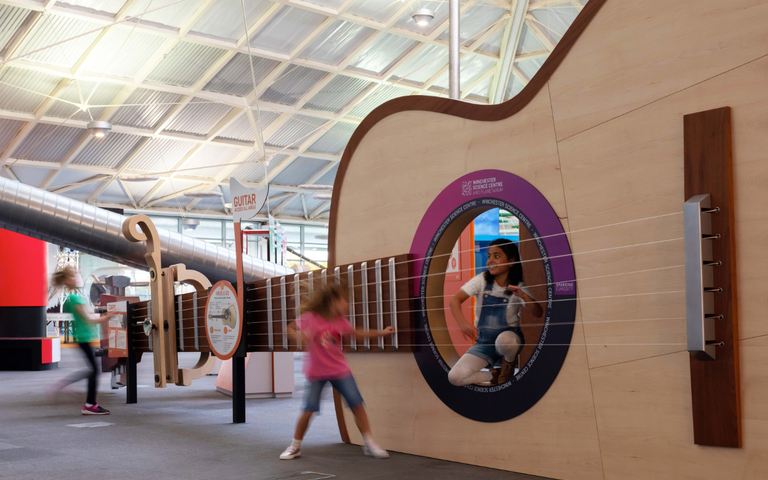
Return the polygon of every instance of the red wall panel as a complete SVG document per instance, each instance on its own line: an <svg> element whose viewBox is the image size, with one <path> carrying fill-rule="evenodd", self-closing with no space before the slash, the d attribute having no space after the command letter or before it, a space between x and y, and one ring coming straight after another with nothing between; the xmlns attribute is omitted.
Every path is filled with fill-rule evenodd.
<svg viewBox="0 0 768 480"><path fill-rule="evenodd" d="M48 286L47 269L47 257L46 242L0 228L0 307L39 307L47 305L47 290Z"/></svg>

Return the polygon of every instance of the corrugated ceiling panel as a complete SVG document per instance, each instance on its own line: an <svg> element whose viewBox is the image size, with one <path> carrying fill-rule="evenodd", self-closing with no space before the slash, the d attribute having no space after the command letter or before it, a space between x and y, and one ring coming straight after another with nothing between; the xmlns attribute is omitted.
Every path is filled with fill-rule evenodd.
<svg viewBox="0 0 768 480"><path fill-rule="evenodd" d="M166 56L147 78L148 81L187 87L193 86L223 54L226 50L187 42L180 42Z"/></svg>
<svg viewBox="0 0 768 480"><path fill-rule="evenodd" d="M333 155L341 154L344 150L350 138L358 125L352 123L338 122L321 137L308 148L308 151L318 153L335 154Z"/></svg>
<svg viewBox="0 0 768 480"><path fill-rule="evenodd" d="M370 0L362 2L356 2L346 11L351 14L363 18L375 21L380 23L384 23L392 17L399 9L403 7L403 3L397 1L387 0Z"/></svg>
<svg viewBox="0 0 768 480"><path fill-rule="evenodd" d="M515 62L515 64L524 75L530 80L536 74L543 64L547 58L541 57L543 58L536 58Z"/></svg>
<svg viewBox="0 0 768 480"><path fill-rule="evenodd" d="M333 185L335 180L338 169L338 164L325 174L314 183L316 185Z"/></svg>
<svg viewBox="0 0 768 480"><path fill-rule="evenodd" d="M11 169L13 173L18 179L22 183L36 187L40 185L51 172L51 169L29 167L13 166Z"/></svg>
<svg viewBox="0 0 768 480"><path fill-rule="evenodd" d="M37 108L58 84L61 78L56 76L31 70L26 70L9 67L0 74L0 109L29 113L33 113ZM21 87L25 89L15 88L14 86Z"/></svg>
<svg viewBox="0 0 768 480"><path fill-rule="evenodd" d="M300 115L294 115L269 138L264 140L268 145L280 147L296 148L325 124L328 120Z"/></svg>
<svg viewBox="0 0 768 480"><path fill-rule="evenodd" d="M396 62L416 46L417 42L407 38L392 34L385 34L380 36L360 52L355 59L349 66L350 69L360 71L372 73L376 75L380 75L387 71Z"/></svg>
<svg viewBox="0 0 768 480"><path fill-rule="evenodd" d="M507 11L487 4L477 4L461 14L460 23L460 42L465 45L470 45L488 29L500 21ZM448 42L448 31L447 29L437 37L439 39Z"/></svg>
<svg viewBox="0 0 768 480"><path fill-rule="evenodd" d="M183 164L180 168L186 170L182 174L206 177L213 177L223 169L225 165L235 161L236 158L244 152L241 148L216 145L208 144L199 149L190 159ZM214 167L205 168L212 165ZM187 170L193 168L197 170Z"/></svg>
<svg viewBox="0 0 768 480"><path fill-rule="evenodd" d="M263 162L257 161L260 157L260 153L256 152L246 160L248 162L241 165L229 176L236 178L241 181L248 182L261 182L264 178L265 168ZM266 169L268 171L272 171L288 158L288 155L276 155L271 158L270 162Z"/></svg>
<svg viewBox="0 0 768 480"><path fill-rule="evenodd" d="M395 86L387 85L381 85L375 88L373 93L369 96L349 113L350 116L358 118L364 118L377 107L389 100L404 96L411 95L413 91Z"/></svg>
<svg viewBox="0 0 768 480"><path fill-rule="evenodd" d="M200 135L205 135L233 108L230 106L196 97L169 123L167 130Z"/></svg>
<svg viewBox="0 0 768 480"><path fill-rule="evenodd" d="M504 29L502 28L482 45L477 49L481 52L499 57L500 53L501 45L503 38Z"/></svg>
<svg viewBox="0 0 768 480"><path fill-rule="evenodd" d="M217 197L210 198L204 198L197 202L193 207L193 211L204 213L215 213L224 210L221 199Z"/></svg>
<svg viewBox="0 0 768 480"><path fill-rule="evenodd" d="M308 0L309 3L322 6L323 7L333 9L337 9L342 6L345 0Z"/></svg>
<svg viewBox="0 0 768 480"><path fill-rule="evenodd" d="M494 68L497 62L486 57L475 56L461 66L461 90L466 88L483 74L487 72L489 69ZM447 71L435 83L434 85L441 93L447 92L449 80Z"/></svg>
<svg viewBox="0 0 768 480"><path fill-rule="evenodd" d="M75 158L72 163L76 164L99 166L113 168L117 167L124 158L131 152L142 137L131 135L113 132L101 139L93 137L88 144Z"/></svg>
<svg viewBox="0 0 768 480"><path fill-rule="evenodd" d="M110 121L116 124L147 128L152 128L181 100L182 95L146 89L138 89L123 103L130 106L120 107Z"/></svg>
<svg viewBox="0 0 768 480"><path fill-rule="evenodd" d="M95 82L78 80L77 83L85 101L90 105L109 105L119 93L123 90L124 86L105 82L98 84ZM98 107L90 108L90 114L69 103L57 101L53 103L45 115L62 118L68 118L74 113L72 119L84 121L90 121L91 117L97 120L102 114L107 107ZM57 97L58 98L80 104L81 100L77 90L75 82L71 82Z"/></svg>
<svg viewBox="0 0 768 480"><path fill-rule="evenodd" d="M4 150L6 146L15 136L19 129L23 126L25 122L18 121L5 119L0 119L0 153Z"/></svg>
<svg viewBox="0 0 768 480"><path fill-rule="evenodd" d="M493 79L492 75L485 80L476 86L470 93L467 97L472 100L479 101L487 101L489 97L489 92Z"/></svg>
<svg viewBox="0 0 768 480"><path fill-rule="evenodd" d="M283 6L278 13L251 38L251 45L260 48L278 53L289 54L325 20L325 16L294 7Z"/></svg>
<svg viewBox="0 0 768 480"><path fill-rule="evenodd" d="M217 0L210 9L194 26L191 31L226 39L237 40L245 35L243 23L243 14L240 0ZM250 0L244 2L246 18L250 27L273 3L267 0Z"/></svg>
<svg viewBox="0 0 768 480"><path fill-rule="evenodd" d="M14 37L18 30L31 12L29 10L8 5L0 5L0 54L5 55L5 50L10 42Z"/></svg>
<svg viewBox="0 0 768 480"><path fill-rule="evenodd" d="M194 145L195 143L189 142L158 138L154 138L147 143L127 167L127 169L151 172L162 172L171 170L184 156Z"/></svg>
<svg viewBox="0 0 768 480"><path fill-rule="evenodd" d="M220 133L216 138L220 138L243 141L244 142L254 142L256 138L251 127L247 114L243 113L231 124L223 130Z"/></svg>
<svg viewBox="0 0 768 480"><path fill-rule="evenodd" d="M46 124L37 124L15 151L11 154L15 158L39 161L61 161L66 154L86 130L77 128Z"/></svg>
<svg viewBox="0 0 768 480"><path fill-rule="evenodd" d="M427 45L397 69L394 73L399 78L403 78L408 81L416 83L420 85L428 80L448 63L448 51L446 47L435 45Z"/></svg>
<svg viewBox="0 0 768 480"><path fill-rule="evenodd" d="M518 94L525 86L512 74L511 74L505 91L503 100L506 101Z"/></svg>
<svg viewBox="0 0 768 480"><path fill-rule="evenodd" d="M332 80L306 103L304 108L309 109L336 113L340 111L351 102L372 83L366 80L353 78L342 75L338 75Z"/></svg>
<svg viewBox="0 0 768 480"><path fill-rule="evenodd" d="M299 57L305 59L335 66L342 62L347 57L375 31L373 29L341 20L335 20L302 51Z"/></svg>
<svg viewBox="0 0 768 480"><path fill-rule="evenodd" d="M251 74L251 68L248 59L248 55L239 53L228 62L228 63L202 90L220 93L241 96L245 96L253 90L253 80ZM255 79L257 85L280 63L276 61L255 56L252 56L253 62L253 68Z"/></svg>
<svg viewBox="0 0 768 480"><path fill-rule="evenodd" d="M154 22L160 24L178 28L182 26L189 17L193 15L204 0L187 0L183 2L178 2L175 0L139 0L132 9L130 15L139 15L148 10L154 10L167 4L167 7L157 10L142 17L142 24L150 23Z"/></svg>
<svg viewBox="0 0 768 480"><path fill-rule="evenodd" d="M555 46L573 22L580 10L574 7L561 6L557 8L545 9L537 9L530 12L536 20L540 29Z"/></svg>
<svg viewBox="0 0 768 480"><path fill-rule="evenodd" d="M95 176L95 174L91 172L83 170L76 170L64 168L60 169L58 174L52 182L54 186L61 185L66 185L66 184L79 182Z"/></svg>
<svg viewBox="0 0 768 480"><path fill-rule="evenodd" d="M252 142L256 140L255 135L246 114L244 114L220 133L217 138L224 138ZM278 118L280 114L273 112L254 112L254 118L260 126L261 133Z"/></svg>
<svg viewBox="0 0 768 480"><path fill-rule="evenodd" d="M328 200L319 200L315 199L313 194L305 194L305 201L307 208L308 215L309 214Z"/></svg>
<svg viewBox="0 0 768 480"><path fill-rule="evenodd" d="M279 216L303 217L303 209L301 203L300 197L294 198L290 197L284 201L290 202L289 206L281 211Z"/></svg>
<svg viewBox="0 0 768 480"><path fill-rule="evenodd" d="M200 181L169 178L163 184L152 196L152 200L156 200L168 195L173 195L183 190L200 185ZM157 206L155 207L182 208L193 198L181 194L153 206Z"/></svg>
<svg viewBox="0 0 768 480"><path fill-rule="evenodd" d="M295 66L290 67L288 72L284 74L264 92L265 93L259 99L268 102L286 105L294 105L318 82L328 74L324 72L305 67Z"/></svg>
<svg viewBox="0 0 768 480"><path fill-rule="evenodd" d="M73 17L50 14L45 14L43 20L33 29L20 53L25 54L57 43L102 26L102 24L81 20ZM72 67L80 57L97 37L99 32L89 34L43 50L25 57L28 60L52 64L59 66Z"/></svg>
<svg viewBox="0 0 768 480"><path fill-rule="evenodd" d="M106 203L129 204L130 201L121 188L119 182L113 180L106 189L102 191L100 195L97 197L96 202L102 203Z"/></svg>
<svg viewBox="0 0 768 480"><path fill-rule="evenodd" d="M62 195L69 198L80 201L85 202L90 195L94 192L99 185L98 182L93 182L66 192Z"/></svg>
<svg viewBox="0 0 768 480"><path fill-rule="evenodd" d="M528 53L545 51L546 47L540 42L526 24L524 25L521 32L520 40L518 44L517 55Z"/></svg>
<svg viewBox="0 0 768 480"><path fill-rule="evenodd" d="M280 185L298 186L304 183L329 163L329 161L303 157L298 157L292 161L290 165L277 175L271 182Z"/></svg>
<svg viewBox="0 0 768 480"><path fill-rule="evenodd" d="M56 2L58 4L69 5L79 7L90 10L94 12L105 12L114 15L121 9L126 2L126 0L64 0Z"/></svg>
<svg viewBox="0 0 768 480"><path fill-rule="evenodd" d="M136 76L139 72L161 47L167 38L140 31L123 28L111 28L89 55L83 66L84 70L101 73L106 70L108 74L132 78Z"/></svg>
<svg viewBox="0 0 768 480"><path fill-rule="evenodd" d="M418 2L418 8L428 8L434 12L435 16L431 22L425 26L420 26L416 24L412 18L412 11L407 11L395 25L394 27L427 36L431 34L448 19L448 2L440 1L428 1L426 2Z"/></svg>

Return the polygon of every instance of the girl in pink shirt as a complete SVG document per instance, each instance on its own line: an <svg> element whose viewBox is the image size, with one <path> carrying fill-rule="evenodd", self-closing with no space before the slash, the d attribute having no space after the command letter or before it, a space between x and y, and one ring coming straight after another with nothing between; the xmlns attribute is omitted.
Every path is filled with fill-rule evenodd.
<svg viewBox="0 0 768 480"><path fill-rule="evenodd" d="M342 341L344 337L373 338L395 333L394 327L366 332L362 329L355 330L344 316L349 311L348 294L345 288L335 284L328 284L314 294L313 298L302 307L303 314L297 322L292 322L288 327L288 333L294 340L297 335L297 323L309 356L304 365L304 372L308 380L305 396L304 410L298 420L293 440L290 446L280 455L280 459L292 459L301 455L301 442L308 428L311 417L318 411L322 389L328 381L344 398L354 415L356 423L363 437L365 455L381 458L388 458L388 452L376 444L373 439L363 401L342 351Z"/></svg>

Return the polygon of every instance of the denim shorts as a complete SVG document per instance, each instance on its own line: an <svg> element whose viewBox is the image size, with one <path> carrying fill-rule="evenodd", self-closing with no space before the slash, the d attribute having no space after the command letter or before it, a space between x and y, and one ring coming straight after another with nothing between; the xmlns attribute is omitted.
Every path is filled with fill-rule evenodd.
<svg viewBox="0 0 768 480"><path fill-rule="evenodd" d="M490 367L496 365L503 357L496 349L495 343L479 343L479 342L472 345L466 352L487 361ZM524 338L520 328L507 330L517 335L521 344L524 344ZM522 347L518 351L518 355L522 348Z"/></svg>
<svg viewBox="0 0 768 480"><path fill-rule="evenodd" d="M314 381L308 381L305 393L304 402L304 411L311 412L318 412L320 409L320 399L323 388L328 381L341 394L350 408L363 404L363 400L352 375L338 379L322 379Z"/></svg>

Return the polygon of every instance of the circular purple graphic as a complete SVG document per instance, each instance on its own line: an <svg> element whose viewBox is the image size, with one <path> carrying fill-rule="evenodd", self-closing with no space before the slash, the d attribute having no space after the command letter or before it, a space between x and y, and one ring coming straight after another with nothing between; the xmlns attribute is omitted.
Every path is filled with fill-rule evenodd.
<svg viewBox="0 0 768 480"><path fill-rule="evenodd" d="M419 346L414 354L424 378L438 397L450 408L465 417L481 422L495 422L508 420L525 412L541 399L555 380L564 362L572 336L576 310L576 282L570 247L562 225L550 204L538 190L525 180L508 172L497 170L482 170L465 175L452 183L442 191L427 210L417 230L410 251L414 258L414 295L418 303L416 342ZM547 285L547 298L538 300L546 307L542 319L543 327L540 339L526 338L526 344L536 343L535 349L527 363L508 381L495 385L469 385L458 387L448 383L450 367L441 354L430 328L427 304L427 292L428 274L436 247L452 222L468 212L501 208L515 215L530 233L541 255Z"/></svg>

